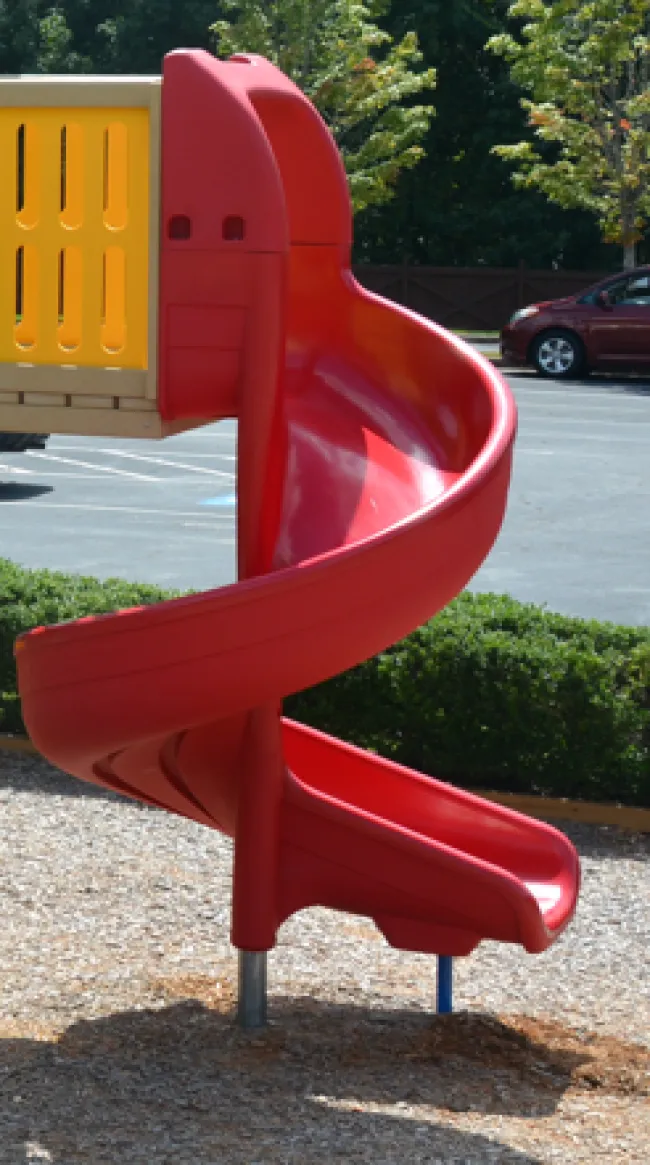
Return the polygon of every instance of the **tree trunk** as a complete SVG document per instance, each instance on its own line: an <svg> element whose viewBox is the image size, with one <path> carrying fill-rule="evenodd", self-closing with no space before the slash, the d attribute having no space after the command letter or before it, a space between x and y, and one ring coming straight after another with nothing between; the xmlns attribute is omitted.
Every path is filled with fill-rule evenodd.
<svg viewBox="0 0 650 1165"><path fill-rule="evenodd" d="M620 235L623 248L623 264L626 271L636 266L636 244L639 236L636 226L638 207L633 192L624 189L621 193L620 212Z"/></svg>
<svg viewBox="0 0 650 1165"><path fill-rule="evenodd" d="M636 242L625 242L623 247L624 255L624 262L623 260L624 269L627 270L634 268L636 264Z"/></svg>

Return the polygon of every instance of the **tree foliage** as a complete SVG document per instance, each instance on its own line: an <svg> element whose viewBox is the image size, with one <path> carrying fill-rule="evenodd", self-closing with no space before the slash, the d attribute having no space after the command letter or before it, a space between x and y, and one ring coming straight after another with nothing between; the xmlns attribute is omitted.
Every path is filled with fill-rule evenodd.
<svg viewBox="0 0 650 1165"><path fill-rule="evenodd" d="M26 64L34 59L37 50L38 38L38 0L0 0L0 73L17 73L24 70Z"/></svg>
<svg viewBox="0 0 650 1165"><path fill-rule="evenodd" d="M363 261L392 263L399 257L408 262L441 265L516 266L521 259L531 267L547 268L552 266L605 268L615 261L599 238L598 228L586 211L561 209L533 190L515 189L503 162L490 151L495 142L516 142L522 137L521 91L511 77L507 62L484 48L489 37L505 29L509 0L394 0L382 21L394 37L400 37L408 27L417 28L424 60L437 62L436 115L424 140L425 157L415 169L400 175L395 201L385 207L373 207L357 217L355 225L356 256Z"/></svg>
<svg viewBox="0 0 650 1165"><path fill-rule="evenodd" d="M54 5L51 0L0 0L0 73L62 73L75 72L155 74L160 72L162 58L169 51L180 46L209 48L210 42L209 26L215 15L215 0L184 0L183 5L171 0L60 0Z"/></svg>
<svg viewBox="0 0 650 1165"><path fill-rule="evenodd" d="M387 5L381 0L221 0L226 17L213 24L219 55L228 56L237 51L256 52L272 60L309 96L331 128L344 158L355 211L391 200L399 173L416 165L423 155L421 143L433 114L433 106L414 100L435 87L435 69L421 67L422 57L415 32L409 31L397 42L375 22Z"/></svg>
<svg viewBox="0 0 650 1165"><path fill-rule="evenodd" d="M524 22L518 37L504 32L491 38L490 48L510 61L513 79L528 95L520 100L538 141L525 140L495 147L496 153L516 164L515 181L522 187L538 189L563 208L583 208L596 216L605 238L624 245L626 265L633 266L635 248L650 213L650 5L648 0L556 0L550 5L538 0L518 0L509 7L510 16Z"/></svg>
<svg viewBox="0 0 650 1165"><path fill-rule="evenodd" d="M485 49L487 39L506 30L510 0L366 0L364 6L350 0L346 11L365 9L364 27L392 38L363 47L360 62L370 58L378 68L355 73L348 57L339 60L329 101L339 100L347 76L358 103L367 109L392 87L399 90L402 81L383 77L390 54L416 29L422 59L406 65L404 83L436 64L436 87L401 93L398 118L413 106L428 107L434 98L437 117L410 112L412 138L403 136L404 124L390 125L393 105L346 128L345 152L350 156L362 150L370 131L384 135L386 192L395 194L388 203L369 202L355 218L355 259L361 261L394 263L400 261L446 265L514 266L522 259L531 267L605 268L618 265L617 246L601 242L596 216L584 209L563 209L534 187L515 187L502 160L491 151L495 143L515 145L523 138L547 151L555 146L535 138L535 128L522 125L521 90L505 58ZM164 54L177 47L215 47L210 25L221 17L229 27L237 25L244 11L220 0L75 0L0 0L0 73L36 72L159 73ZM285 54L290 43L297 47L295 69L305 67L304 42L295 32L326 7L334 11L333 0L293 0L294 33L279 46ZM254 7L268 21L278 6L272 0L260 0ZM245 39L244 49L265 49L268 39ZM394 166L401 148L413 149L406 166ZM360 172L354 180L360 190L357 205L363 204ZM334 35L319 27L317 40Z"/></svg>

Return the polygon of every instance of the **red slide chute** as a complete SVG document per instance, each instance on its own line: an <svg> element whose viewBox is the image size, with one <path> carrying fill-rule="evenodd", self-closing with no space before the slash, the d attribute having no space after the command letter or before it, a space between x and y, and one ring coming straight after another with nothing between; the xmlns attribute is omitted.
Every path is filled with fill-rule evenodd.
<svg viewBox="0 0 650 1165"><path fill-rule="evenodd" d="M270 949L279 926L294 911L317 904L370 916L397 947L449 955L466 954L483 938L520 943L530 952L542 951L560 934L575 910L579 877L576 852L561 832L281 718L281 698L331 677L392 644L440 610L467 584L490 550L504 517L517 415L508 388L489 363L437 326L360 288L350 272L351 214L344 170L329 132L305 96L268 62L252 56L221 62L198 50L167 56L163 72L160 285L159 407L166 420L238 418L238 582L225 588L152 606L35 631L18 640L17 660L25 723L40 752L66 771L219 829L235 838L232 941L247 951Z"/></svg>

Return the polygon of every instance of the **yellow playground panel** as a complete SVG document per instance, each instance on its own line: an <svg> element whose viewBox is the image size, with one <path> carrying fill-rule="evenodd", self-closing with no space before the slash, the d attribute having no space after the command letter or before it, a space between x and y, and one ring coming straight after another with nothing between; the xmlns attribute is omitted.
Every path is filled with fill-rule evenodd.
<svg viewBox="0 0 650 1165"><path fill-rule="evenodd" d="M158 416L156 375L160 168L160 78L0 78L0 154L3 172L0 187L0 428L5 430L158 437L172 430Z"/></svg>

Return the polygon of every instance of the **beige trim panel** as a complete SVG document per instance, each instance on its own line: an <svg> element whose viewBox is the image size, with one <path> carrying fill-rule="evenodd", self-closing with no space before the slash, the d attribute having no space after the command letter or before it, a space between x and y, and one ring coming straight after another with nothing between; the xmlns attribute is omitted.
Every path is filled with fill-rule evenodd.
<svg viewBox="0 0 650 1165"><path fill-rule="evenodd" d="M161 84L161 77L142 77L46 75L41 76L21 75L0 77L0 106L18 108L34 106L47 108L66 107L100 107L105 106L113 108L146 107L159 100Z"/></svg>
<svg viewBox="0 0 650 1165"><path fill-rule="evenodd" d="M182 420L174 422L163 422L159 415L143 402L143 410L112 408L81 408L73 406L58 407L51 404L35 405L3 405L0 415L2 431L111 437L129 437L145 439L158 439L188 430L200 427L207 422L192 420Z"/></svg>
<svg viewBox="0 0 650 1165"><path fill-rule="evenodd" d="M83 366L47 365L0 363L0 392L32 392L77 395L101 395L119 398L145 398L147 385L147 371L140 369L117 369Z"/></svg>

